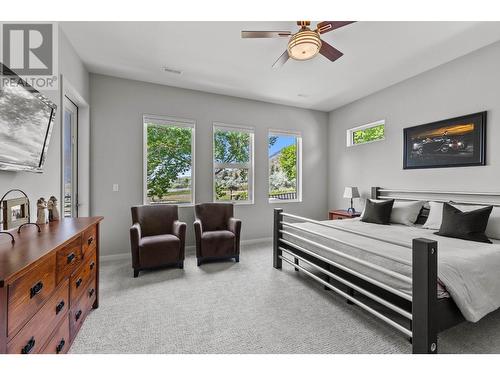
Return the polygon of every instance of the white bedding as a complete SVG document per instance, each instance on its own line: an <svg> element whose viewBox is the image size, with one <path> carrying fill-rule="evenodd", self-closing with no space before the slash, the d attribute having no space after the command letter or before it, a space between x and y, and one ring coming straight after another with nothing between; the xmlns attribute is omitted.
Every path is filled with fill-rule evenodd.
<svg viewBox="0 0 500 375"><path fill-rule="evenodd" d="M394 224L388 225L381 225L362 222L358 219L347 220L323 221L333 227L326 227L312 223L294 223L299 226L322 233L376 252L390 255L411 262L412 257L411 249L394 245L334 229L336 226L348 228L380 238L410 245L413 239L421 237L438 241L438 274L439 280L444 286L468 321L475 322L484 316L500 307L500 241L493 240L493 245L438 236L433 234L433 230ZM294 233L362 259L366 260L402 274L411 277L411 267L327 239L290 228L283 228L287 231ZM411 295L411 287L402 281L340 257L320 248L314 248L310 245L285 234L284 238L294 243L315 251L319 254L353 269ZM438 289L438 297L445 297L445 291Z"/></svg>

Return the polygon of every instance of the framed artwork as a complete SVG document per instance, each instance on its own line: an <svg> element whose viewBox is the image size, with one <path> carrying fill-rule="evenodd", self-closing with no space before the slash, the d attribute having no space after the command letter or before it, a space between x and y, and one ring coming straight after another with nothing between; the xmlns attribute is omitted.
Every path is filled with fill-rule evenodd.
<svg viewBox="0 0 500 375"><path fill-rule="evenodd" d="M404 129L404 147L403 168L408 169L477 166L486 165L486 111L478 113L411 127Z"/></svg>
<svg viewBox="0 0 500 375"><path fill-rule="evenodd" d="M18 227L21 225L29 222L28 211L28 200L24 197L19 198L4 200L2 209L3 213L3 230L7 230Z"/></svg>

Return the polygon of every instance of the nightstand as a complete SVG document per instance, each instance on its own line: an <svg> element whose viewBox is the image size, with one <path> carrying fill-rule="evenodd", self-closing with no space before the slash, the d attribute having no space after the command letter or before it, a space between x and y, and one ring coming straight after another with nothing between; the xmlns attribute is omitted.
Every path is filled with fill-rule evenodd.
<svg viewBox="0 0 500 375"><path fill-rule="evenodd" d="M329 220L339 220L356 218L361 216L361 212L350 213L345 210L332 210L330 211L329 212Z"/></svg>

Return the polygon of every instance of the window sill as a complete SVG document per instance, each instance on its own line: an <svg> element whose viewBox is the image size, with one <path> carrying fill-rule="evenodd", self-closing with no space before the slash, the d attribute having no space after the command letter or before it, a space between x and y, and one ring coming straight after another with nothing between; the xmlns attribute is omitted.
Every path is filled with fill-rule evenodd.
<svg viewBox="0 0 500 375"><path fill-rule="evenodd" d="M348 148L352 147L356 147L358 146L370 144L378 142L385 141L385 137L383 138L377 139L365 142L359 143L352 143L347 145Z"/></svg>
<svg viewBox="0 0 500 375"><path fill-rule="evenodd" d="M302 200L300 199L291 199L289 200L269 200L268 203L270 204L274 204L291 203L302 203Z"/></svg>
<svg viewBox="0 0 500 375"><path fill-rule="evenodd" d="M195 203L142 203L145 205L176 205L180 208L187 207L187 208L196 206L195 205Z"/></svg>
<svg viewBox="0 0 500 375"><path fill-rule="evenodd" d="M236 205L240 206L249 205L254 205L254 202L252 201L243 202L233 201L213 201L213 203L231 203L236 206Z"/></svg>

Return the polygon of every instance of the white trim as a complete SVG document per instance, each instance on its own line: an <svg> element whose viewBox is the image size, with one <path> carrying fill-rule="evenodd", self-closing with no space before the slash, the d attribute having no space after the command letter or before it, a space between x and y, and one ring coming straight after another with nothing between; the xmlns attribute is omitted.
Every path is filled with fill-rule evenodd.
<svg viewBox="0 0 500 375"><path fill-rule="evenodd" d="M253 126L248 125L230 124L222 122L213 122L212 125L222 130L229 131L234 131L245 132L254 133L255 131L255 127Z"/></svg>
<svg viewBox="0 0 500 375"><path fill-rule="evenodd" d="M385 119L380 120L376 121L370 123L352 128L346 130L346 146L349 147L357 146L372 143L381 141L385 140ZM355 144L353 141L353 135L356 131L368 129L373 127L380 126L380 125L384 125L384 135L382 138L366 142Z"/></svg>
<svg viewBox="0 0 500 375"><path fill-rule="evenodd" d="M297 150L297 171L296 192L297 198L288 200L275 200L268 197L268 204L283 203L301 203L303 199L302 190L302 159L303 155L302 148L302 132L293 130L268 129L268 134L267 138L269 143L269 136L293 136L296 138ZM269 195L270 176L269 169L269 159L268 157L267 190Z"/></svg>
<svg viewBox="0 0 500 375"><path fill-rule="evenodd" d="M302 133L301 131L289 130L280 129L268 128L268 134L278 135L289 136L297 136L302 137Z"/></svg>
<svg viewBox="0 0 500 375"><path fill-rule="evenodd" d="M196 123L195 120L159 115L147 114L143 114L143 123L149 122L154 124L170 126L174 125L178 127L187 127L194 128Z"/></svg>
<svg viewBox="0 0 500 375"><path fill-rule="evenodd" d="M180 207L191 206L195 205L195 144L196 122L193 120L159 115L143 114L142 118L143 120L143 204L148 204L147 201L147 127L148 123L153 123L158 125L178 127L184 127L192 129L191 134L191 201L187 203L157 203L160 204L175 204Z"/></svg>
<svg viewBox="0 0 500 375"><path fill-rule="evenodd" d="M255 159L254 155L255 145L255 127L251 126L243 125L229 124L221 122L212 122L212 176L213 202L223 202L232 203L236 205L254 205L254 183ZM215 162L215 136L216 130L235 132L248 133L250 137L249 150L249 163L219 163ZM216 184L215 173L215 169L225 169L248 169L248 199L244 201L234 200L230 201L222 200L217 200L215 184Z"/></svg>

